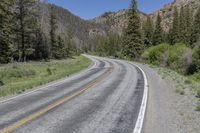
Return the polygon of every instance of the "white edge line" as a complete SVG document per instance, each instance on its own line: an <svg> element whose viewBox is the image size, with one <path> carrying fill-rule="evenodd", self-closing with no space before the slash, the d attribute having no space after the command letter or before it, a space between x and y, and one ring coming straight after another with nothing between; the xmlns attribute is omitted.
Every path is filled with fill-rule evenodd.
<svg viewBox="0 0 200 133"><path fill-rule="evenodd" d="M144 120L146 111L148 96L148 84L147 77L145 73L139 66L132 63L134 65L138 68L139 68L143 75L144 79L144 90L143 97L139 113L136 123L136 125L135 125L133 133L141 133L142 131Z"/></svg>
<svg viewBox="0 0 200 133"><path fill-rule="evenodd" d="M4 99L0 99L0 104L2 104L9 101L13 100L17 98L29 95L37 91L42 90L51 86L55 86L61 84L67 80L70 80L74 78L79 75L81 75L85 73L89 70L96 67L97 65L97 64L96 60L92 60L91 58L86 56L88 58L93 62L92 65L91 65L86 69L79 73L77 73L73 75L72 75L69 77L63 78L55 81L49 82L51 83L44 84L44 85L33 88L26 92L15 96L13 96L9 98L9 97Z"/></svg>

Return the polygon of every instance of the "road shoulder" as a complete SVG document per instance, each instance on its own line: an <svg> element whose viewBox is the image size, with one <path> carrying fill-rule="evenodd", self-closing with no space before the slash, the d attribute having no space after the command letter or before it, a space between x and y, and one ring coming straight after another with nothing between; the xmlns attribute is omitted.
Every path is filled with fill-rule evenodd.
<svg viewBox="0 0 200 133"><path fill-rule="evenodd" d="M145 72L147 76L149 84L150 84L149 89L149 93L147 109L145 119L143 132L146 133L172 133L170 132L177 133L187 133L189 132L194 133L198 133L199 129L198 122L199 124L199 113L194 111L194 101L192 104L191 100L195 101L195 97L191 93L187 92L187 94L183 95L176 93L177 88L174 82L169 78L163 78L163 77L159 75L157 71L153 69L148 67L149 66L139 64L139 65Z"/></svg>

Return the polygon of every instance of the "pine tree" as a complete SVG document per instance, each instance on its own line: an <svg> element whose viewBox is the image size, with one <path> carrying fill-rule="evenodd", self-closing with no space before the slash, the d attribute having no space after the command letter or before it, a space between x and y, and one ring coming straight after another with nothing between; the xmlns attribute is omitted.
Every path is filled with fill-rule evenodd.
<svg viewBox="0 0 200 133"><path fill-rule="evenodd" d="M187 40L186 35L187 31L186 26L187 28L186 20L186 16L185 9L186 8L182 7L181 6L179 19L180 21L179 33L180 37L179 35L180 39L179 42L186 43L186 38Z"/></svg>
<svg viewBox="0 0 200 133"><path fill-rule="evenodd" d="M156 23L155 28L153 35L153 45L157 45L164 42L163 35L163 30L161 24L161 18L160 14L158 14Z"/></svg>
<svg viewBox="0 0 200 133"><path fill-rule="evenodd" d="M72 57L72 53L73 49L71 44L71 40L67 38L67 40L65 42L65 57L67 58Z"/></svg>
<svg viewBox="0 0 200 133"><path fill-rule="evenodd" d="M192 33L192 25L193 19L192 15L193 17L191 9L189 5L187 5L185 9L185 14L186 28L186 32L185 37L186 35L186 40L185 40L188 46L189 44L190 48L192 44L191 43L192 35L191 37Z"/></svg>
<svg viewBox="0 0 200 133"><path fill-rule="evenodd" d="M35 8L38 3L38 0L16 0L15 3L15 22L16 38L17 36L16 40L19 40L18 45L18 54L19 61L26 61L28 56L32 55L34 52L35 33L35 29L37 28L37 26L36 8Z"/></svg>
<svg viewBox="0 0 200 133"><path fill-rule="evenodd" d="M200 7L196 13L195 18L194 16L194 21L192 27L191 43L192 44L196 43L200 37Z"/></svg>
<svg viewBox="0 0 200 133"><path fill-rule="evenodd" d="M35 32L35 39L36 37L35 41L34 54L34 59L38 60L42 59L46 59L46 60L50 58L49 51L49 45L47 36L44 32L43 29L44 29L43 27L44 15L43 13L45 9L44 10L45 6L44 7L45 3L39 3L37 6L37 11L38 9L37 16L37 26ZM40 2L42 2L41 0Z"/></svg>
<svg viewBox="0 0 200 133"><path fill-rule="evenodd" d="M129 18L128 27L127 27L123 36L123 54L127 57L131 59L138 59L142 53L144 48L143 43L141 31L141 28L140 19L138 15L137 8L136 0L132 0L131 3L131 8L129 10L129 14L128 12Z"/></svg>
<svg viewBox="0 0 200 133"><path fill-rule="evenodd" d="M170 44L174 44L179 42L179 13L177 7L174 8L173 22L172 27L169 32L169 37L170 35L169 40Z"/></svg>
<svg viewBox="0 0 200 133"><path fill-rule="evenodd" d="M57 53L57 51L56 53L58 47L57 46L57 41L56 37L57 39L56 34L57 24L57 20L55 12L54 7L52 4L50 7L50 38L51 44L50 55L51 53L50 57L53 58L55 58Z"/></svg>
<svg viewBox="0 0 200 133"><path fill-rule="evenodd" d="M0 63L6 63L10 62L11 58L11 48L12 42L11 38L12 34L12 16L11 7L13 3L12 2L14 1L10 0L1 0L0 5Z"/></svg>
<svg viewBox="0 0 200 133"><path fill-rule="evenodd" d="M152 17L148 17L146 21L143 26L144 38L144 43L146 47L148 47L152 46L152 38L154 29L153 26L153 22L151 18Z"/></svg>
<svg viewBox="0 0 200 133"><path fill-rule="evenodd" d="M65 52L65 46L64 41L61 36L58 36L58 40L57 38L58 42L56 43L58 43L57 47L58 45L55 57L56 59L60 59L65 58L65 54L66 50Z"/></svg>
<svg viewBox="0 0 200 133"><path fill-rule="evenodd" d="M37 29L36 30L36 34L35 32L36 38L36 40L34 49L35 57L33 57L37 60L40 59L38 60L43 59L49 59L49 52L48 43L47 36L43 33L42 29L43 28L39 25Z"/></svg>

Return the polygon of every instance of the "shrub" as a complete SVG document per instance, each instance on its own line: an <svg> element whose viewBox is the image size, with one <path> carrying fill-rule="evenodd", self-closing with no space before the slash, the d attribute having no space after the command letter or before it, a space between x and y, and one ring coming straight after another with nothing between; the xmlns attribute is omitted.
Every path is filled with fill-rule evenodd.
<svg viewBox="0 0 200 133"><path fill-rule="evenodd" d="M184 73L184 74L188 73L189 69L191 68L192 62L192 52L191 52L192 50L186 46L187 45L180 43L179 43L175 44L175 45L171 47L169 57L168 63L170 64L170 68L178 70L178 72Z"/></svg>
<svg viewBox="0 0 200 133"><path fill-rule="evenodd" d="M192 64L192 50L185 45L186 44L179 43L172 46L168 44L161 44L150 48L145 51L142 56L142 59L149 62L150 63L154 65L165 66L169 67L170 68L179 71L177 72L187 73L188 70Z"/></svg>
<svg viewBox="0 0 200 133"><path fill-rule="evenodd" d="M192 56L193 58L193 62L197 69L198 70L200 70L200 41L199 43L194 49L193 55Z"/></svg>
<svg viewBox="0 0 200 133"><path fill-rule="evenodd" d="M192 55L192 51L190 50L188 50L183 56L181 59L182 67L183 68L182 71L186 74L194 74L196 72L196 68L193 63L192 60L193 62Z"/></svg>
<svg viewBox="0 0 200 133"><path fill-rule="evenodd" d="M142 57L143 59L148 61L148 62L153 64L155 65L159 65L160 63L161 60L162 62L161 56L169 50L170 46L167 44L161 44L150 48L143 53Z"/></svg>
<svg viewBox="0 0 200 133"><path fill-rule="evenodd" d="M4 84L3 80L1 78L0 80L0 86L3 86Z"/></svg>
<svg viewBox="0 0 200 133"><path fill-rule="evenodd" d="M49 68L47 68L47 71L48 75L52 75L52 70Z"/></svg>
<svg viewBox="0 0 200 133"><path fill-rule="evenodd" d="M197 92L197 97L200 98L200 89L198 89Z"/></svg>
<svg viewBox="0 0 200 133"><path fill-rule="evenodd" d="M180 93L180 95L185 95L185 91L181 90Z"/></svg>

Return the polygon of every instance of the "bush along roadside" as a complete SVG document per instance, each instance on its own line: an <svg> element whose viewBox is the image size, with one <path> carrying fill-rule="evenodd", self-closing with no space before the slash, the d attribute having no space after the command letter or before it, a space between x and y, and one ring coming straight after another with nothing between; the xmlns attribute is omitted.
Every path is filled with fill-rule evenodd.
<svg viewBox="0 0 200 133"><path fill-rule="evenodd" d="M164 78L168 77L174 81L175 81L176 87L176 93L180 94L181 95L187 95L187 93L186 88L190 88L191 91L194 91L194 94L197 99L197 105L196 110L200 112L200 72L198 72L198 66L200 59L198 48L191 49L184 44L180 43L173 45L166 44L162 44L155 46L152 47L146 50L145 51L142 55L142 61L146 63L151 64L150 66L154 67L160 74L163 78Z"/></svg>
<svg viewBox="0 0 200 133"><path fill-rule="evenodd" d="M192 67L192 49L188 48L185 44L180 43L173 45L165 44L161 44L150 48L145 51L142 55L142 60L148 63L159 66L164 67L166 67L175 70L180 73L186 74L191 73L194 71Z"/></svg>

